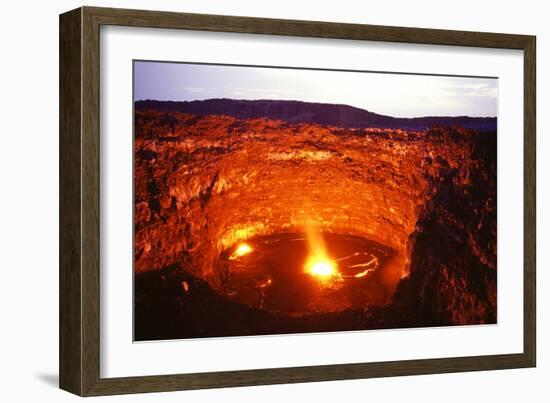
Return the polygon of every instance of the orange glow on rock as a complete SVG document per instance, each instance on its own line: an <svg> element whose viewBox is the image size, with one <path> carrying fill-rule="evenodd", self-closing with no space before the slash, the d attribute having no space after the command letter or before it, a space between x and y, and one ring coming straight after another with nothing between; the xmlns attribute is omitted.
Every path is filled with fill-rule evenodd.
<svg viewBox="0 0 550 403"><path fill-rule="evenodd" d="M243 256L247 255L253 251L252 247L249 244L245 243L241 243L235 250L229 259L232 260L236 259Z"/></svg>

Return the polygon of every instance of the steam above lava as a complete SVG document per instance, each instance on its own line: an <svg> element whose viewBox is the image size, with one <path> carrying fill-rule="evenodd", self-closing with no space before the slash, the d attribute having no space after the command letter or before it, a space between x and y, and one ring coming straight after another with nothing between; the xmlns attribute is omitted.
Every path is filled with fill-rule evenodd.
<svg viewBox="0 0 550 403"><path fill-rule="evenodd" d="M325 241L322 234L311 224L309 224L306 229L306 233L309 250L309 255L304 266L304 271L309 274L319 279L323 283L331 284L340 280L341 280L341 275L335 262L328 256Z"/></svg>

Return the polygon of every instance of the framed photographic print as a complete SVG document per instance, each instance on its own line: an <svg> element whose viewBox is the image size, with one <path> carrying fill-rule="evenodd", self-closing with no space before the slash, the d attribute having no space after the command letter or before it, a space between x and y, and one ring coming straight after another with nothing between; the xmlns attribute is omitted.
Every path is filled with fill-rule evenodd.
<svg viewBox="0 0 550 403"><path fill-rule="evenodd" d="M535 288L535 37L531 36L83 7L60 16L60 387L82 396L529 367L536 363Z"/></svg>

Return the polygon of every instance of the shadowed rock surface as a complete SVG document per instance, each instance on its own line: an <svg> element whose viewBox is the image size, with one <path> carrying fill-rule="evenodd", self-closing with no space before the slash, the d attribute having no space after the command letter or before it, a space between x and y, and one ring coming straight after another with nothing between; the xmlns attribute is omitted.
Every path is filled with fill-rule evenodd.
<svg viewBox="0 0 550 403"><path fill-rule="evenodd" d="M285 121L289 123L301 123L325 125L346 128L396 128L412 130L423 130L436 126L459 126L472 129L488 131L496 131L498 120L494 117L474 117L462 116L456 117L434 116L411 118L399 118L375 113L347 105L317 103L286 100L246 100L224 99L211 99L198 101L165 101L147 100L137 101L135 105L137 110L153 110L165 112L178 112L199 115L226 115L241 119L265 118Z"/></svg>

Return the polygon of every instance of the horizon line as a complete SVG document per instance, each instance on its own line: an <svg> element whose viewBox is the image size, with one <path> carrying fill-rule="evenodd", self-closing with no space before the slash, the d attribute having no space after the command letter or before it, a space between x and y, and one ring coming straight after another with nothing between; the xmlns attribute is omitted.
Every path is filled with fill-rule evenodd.
<svg viewBox="0 0 550 403"><path fill-rule="evenodd" d="M323 105L344 106L375 114L381 116L389 117L397 119L414 119L443 117L450 118L459 118L463 117L467 118L484 119L498 119L498 115L492 116L450 115L424 115L409 117L386 115L349 104L345 104L326 102L320 102L306 101L294 99L271 99L267 98L249 99L238 98L217 97L213 98L209 98L188 100L181 100L159 99L151 98L134 100L133 103L151 101L162 102L186 103L211 101L218 100L240 101L249 102L263 102L267 101L272 102L295 102L307 104L316 104Z"/></svg>

